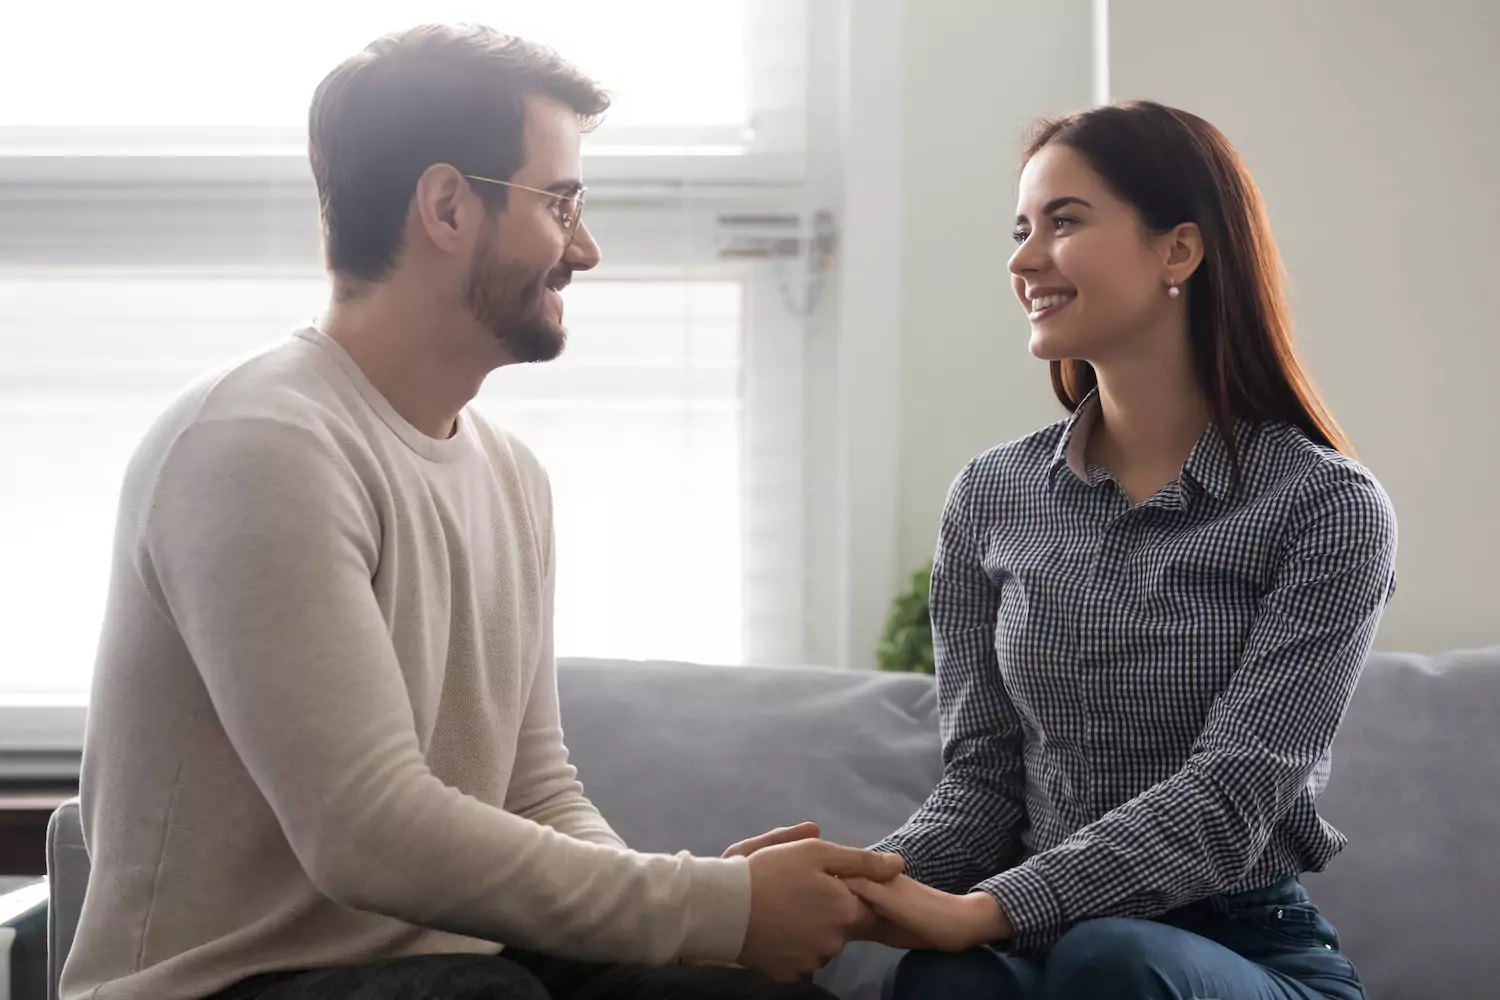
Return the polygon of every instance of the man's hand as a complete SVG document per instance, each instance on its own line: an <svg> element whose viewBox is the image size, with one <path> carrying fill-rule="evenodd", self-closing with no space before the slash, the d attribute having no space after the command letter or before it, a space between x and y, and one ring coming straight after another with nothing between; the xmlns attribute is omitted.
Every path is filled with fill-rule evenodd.
<svg viewBox="0 0 1500 1000"><path fill-rule="evenodd" d="M865 902L877 916L903 930L924 947L953 952L962 951L985 943L1007 939L1013 935L1013 928L997 901L987 893L977 892L964 895L951 894L929 887L904 875L884 882L859 878L848 879L847 886Z"/></svg>
<svg viewBox="0 0 1500 1000"><path fill-rule="evenodd" d="M735 843L723 852L722 858L747 857L764 848L807 839L819 839L821 830L815 822L804 822L790 827L780 827L758 836ZM691 967L714 967L743 968L737 964L713 960L682 958L680 964ZM868 918L875 921L873 914L866 910Z"/></svg>
<svg viewBox="0 0 1500 1000"><path fill-rule="evenodd" d="M731 845L723 854L723 858L740 857L747 857L764 848L806 839L818 839L820 835L819 825L813 822L805 822L793 826L774 829L764 834Z"/></svg>
<svg viewBox="0 0 1500 1000"><path fill-rule="evenodd" d="M757 849L748 855L752 882L751 916L739 964L759 969L778 980L792 982L811 974L839 953L867 920L868 909L842 879L859 879L872 887L896 876L902 869L900 856L876 853L805 837Z"/></svg>

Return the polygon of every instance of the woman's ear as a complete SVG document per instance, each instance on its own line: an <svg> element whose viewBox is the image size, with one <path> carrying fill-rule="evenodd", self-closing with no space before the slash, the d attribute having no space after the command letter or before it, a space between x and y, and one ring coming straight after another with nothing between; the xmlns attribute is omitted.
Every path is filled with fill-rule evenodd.
<svg viewBox="0 0 1500 1000"><path fill-rule="evenodd" d="M1173 285L1184 286L1202 262L1204 251L1201 231L1195 222L1184 222L1161 235L1159 245L1166 271L1166 279Z"/></svg>

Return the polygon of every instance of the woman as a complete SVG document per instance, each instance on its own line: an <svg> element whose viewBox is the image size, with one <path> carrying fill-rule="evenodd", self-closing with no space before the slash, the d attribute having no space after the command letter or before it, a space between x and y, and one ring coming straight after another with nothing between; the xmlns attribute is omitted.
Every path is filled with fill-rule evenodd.
<svg viewBox="0 0 1500 1000"><path fill-rule="evenodd" d="M879 848L902 854L908 874L889 884L851 883L886 925L875 937L929 946L905 957L888 986L895 998L1363 998L1358 976L1296 877L1326 865L1345 840L1316 813L1331 743L1394 585L1395 519L1385 492L1360 464L1293 354L1278 259L1257 189L1227 139L1203 119L1153 103L1126 103L1044 123L1025 153L1011 270L1014 289L1031 321L1031 353L1046 360L1069 419L975 458L956 479L944 511L931 591L946 773L926 805Z"/></svg>

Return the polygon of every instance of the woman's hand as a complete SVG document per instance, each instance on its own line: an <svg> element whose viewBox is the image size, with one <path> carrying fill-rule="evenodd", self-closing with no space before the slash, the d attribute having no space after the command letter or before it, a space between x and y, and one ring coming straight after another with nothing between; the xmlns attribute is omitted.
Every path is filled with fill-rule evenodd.
<svg viewBox="0 0 1500 1000"><path fill-rule="evenodd" d="M910 950L917 949L934 949L934 945L919 935L871 911L867 920L857 927L851 940L872 941L895 948Z"/></svg>
<svg viewBox="0 0 1500 1000"><path fill-rule="evenodd" d="M858 878L845 879L848 885L883 922L901 932L899 947L922 947L955 952L1011 937L1013 930L998 902L987 893L953 894L932 888L903 875L884 884Z"/></svg>

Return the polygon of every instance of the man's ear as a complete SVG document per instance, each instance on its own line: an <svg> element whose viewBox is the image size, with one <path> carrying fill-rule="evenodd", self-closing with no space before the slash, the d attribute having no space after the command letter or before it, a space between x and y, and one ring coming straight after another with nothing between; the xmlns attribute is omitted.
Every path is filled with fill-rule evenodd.
<svg viewBox="0 0 1500 1000"><path fill-rule="evenodd" d="M483 204L457 169L451 165L442 163L429 166L418 179L412 201L412 212L429 242L442 253L464 252L473 239L473 234L483 216Z"/></svg>

